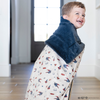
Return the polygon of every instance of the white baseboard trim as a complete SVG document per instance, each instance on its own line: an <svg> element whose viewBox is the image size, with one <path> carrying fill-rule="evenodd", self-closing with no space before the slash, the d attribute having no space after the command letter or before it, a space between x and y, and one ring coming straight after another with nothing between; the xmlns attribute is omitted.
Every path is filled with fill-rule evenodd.
<svg viewBox="0 0 100 100"><path fill-rule="evenodd" d="M95 76L99 81L100 79L100 66L96 65L95 68Z"/></svg>
<svg viewBox="0 0 100 100"><path fill-rule="evenodd" d="M9 64L7 65L0 65L0 77L10 77L11 75L11 65Z"/></svg>
<svg viewBox="0 0 100 100"><path fill-rule="evenodd" d="M95 77L95 65L79 65L79 70L78 68L77 75L75 76L80 77Z"/></svg>

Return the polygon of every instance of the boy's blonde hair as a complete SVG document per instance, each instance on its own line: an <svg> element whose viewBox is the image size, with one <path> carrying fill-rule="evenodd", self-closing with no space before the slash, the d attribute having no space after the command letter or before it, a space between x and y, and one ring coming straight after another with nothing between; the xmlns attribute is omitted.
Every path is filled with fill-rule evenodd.
<svg viewBox="0 0 100 100"><path fill-rule="evenodd" d="M76 6L77 7L85 9L85 5L81 2L79 2L73 1L75 2L70 2L64 5L63 4L62 11L62 15L69 15L71 11L73 8L74 7Z"/></svg>

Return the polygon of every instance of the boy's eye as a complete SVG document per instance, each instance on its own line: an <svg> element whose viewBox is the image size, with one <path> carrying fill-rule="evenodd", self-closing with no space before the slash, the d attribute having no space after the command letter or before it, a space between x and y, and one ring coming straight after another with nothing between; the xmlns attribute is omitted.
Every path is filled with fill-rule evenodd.
<svg viewBox="0 0 100 100"><path fill-rule="evenodd" d="M79 15L79 13L76 13L76 15Z"/></svg>
<svg viewBox="0 0 100 100"><path fill-rule="evenodd" d="M84 17L85 17L85 15L81 15Z"/></svg>

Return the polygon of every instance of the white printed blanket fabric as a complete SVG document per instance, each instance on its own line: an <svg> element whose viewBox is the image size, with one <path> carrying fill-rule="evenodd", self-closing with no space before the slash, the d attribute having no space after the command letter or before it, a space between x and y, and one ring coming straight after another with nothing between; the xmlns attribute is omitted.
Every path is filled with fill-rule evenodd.
<svg viewBox="0 0 100 100"><path fill-rule="evenodd" d="M67 64L53 49L46 45L36 61L34 65L34 68L33 68L31 76L29 80L28 86L26 92L25 99L23 100L68 100L68 97L70 84L75 75L75 74L77 71L79 64L80 63L83 52L83 50L71 63Z"/></svg>

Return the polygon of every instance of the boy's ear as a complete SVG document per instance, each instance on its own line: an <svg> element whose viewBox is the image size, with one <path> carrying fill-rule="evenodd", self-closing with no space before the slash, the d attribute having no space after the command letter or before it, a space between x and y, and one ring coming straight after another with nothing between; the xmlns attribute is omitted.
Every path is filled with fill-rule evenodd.
<svg viewBox="0 0 100 100"><path fill-rule="evenodd" d="M68 20L68 15L63 15L63 18Z"/></svg>

